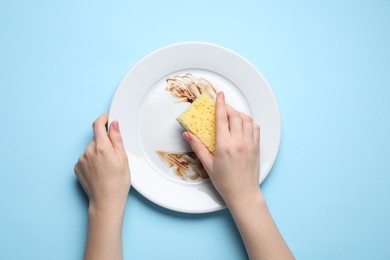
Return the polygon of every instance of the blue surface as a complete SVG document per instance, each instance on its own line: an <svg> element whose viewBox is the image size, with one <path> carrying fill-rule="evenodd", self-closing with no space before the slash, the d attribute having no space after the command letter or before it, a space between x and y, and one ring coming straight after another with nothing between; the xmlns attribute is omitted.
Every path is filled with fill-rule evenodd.
<svg viewBox="0 0 390 260"><path fill-rule="evenodd" d="M82 257L86 237L87 202L73 172L73 166L92 136L91 123L98 115L107 111L114 91L127 70L149 52L171 43L194 40L211 42L228 47L252 61L263 73L273 89L279 104L282 118L282 142L277 162L262 188L271 211L284 237L298 259L390 259L390 148L390 2L385 0L361 1L226 1L188 1L106 1L0 1L0 112L2 122L0 145L0 259L78 259ZM124 226L124 251L126 259L243 259L247 257L241 240L228 211L202 215L187 215L168 211L147 201L134 190L130 192Z"/></svg>

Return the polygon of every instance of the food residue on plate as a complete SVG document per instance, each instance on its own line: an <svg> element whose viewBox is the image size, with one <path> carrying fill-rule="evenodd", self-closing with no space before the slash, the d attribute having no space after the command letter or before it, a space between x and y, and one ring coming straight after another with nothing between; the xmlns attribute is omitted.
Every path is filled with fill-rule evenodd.
<svg viewBox="0 0 390 260"><path fill-rule="evenodd" d="M177 98L177 102L187 102L192 103L203 93L207 93L215 100L218 92L211 82L202 77L196 77L189 73L182 75L177 75L166 79L167 87L164 89L169 92L173 97ZM182 179L187 181L191 180L195 180L199 178L205 179L209 178L200 161L194 152L170 152L160 150L155 151L163 162L173 169L174 173Z"/></svg>
<svg viewBox="0 0 390 260"><path fill-rule="evenodd" d="M203 93L207 93L214 99L216 99L217 91L213 85L206 79L202 77L198 78L189 73L181 76L176 76L166 79L167 87L166 85L166 90L171 93L171 95L177 98L179 102L187 102L192 103L198 97Z"/></svg>
<svg viewBox="0 0 390 260"><path fill-rule="evenodd" d="M180 153L172 152L160 151L156 151L161 160L165 163L171 168L172 168L175 174L184 180L195 180L199 178L205 179L209 177L207 173L204 169L200 161L194 152L184 152Z"/></svg>

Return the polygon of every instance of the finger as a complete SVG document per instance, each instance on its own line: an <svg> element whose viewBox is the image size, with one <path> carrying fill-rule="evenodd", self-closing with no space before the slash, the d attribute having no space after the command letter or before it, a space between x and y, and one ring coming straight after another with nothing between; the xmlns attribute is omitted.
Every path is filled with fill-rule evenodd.
<svg viewBox="0 0 390 260"><path fill-rule="evenodd" d="M230 135L235 137L240 136L242 136L243 132L242 120L241 117L240 112L231 107L227 107L227 113L229 125L230 133Z"/></svg>
<svg viewBox="0 0 390 260"><path fill-rule="evenodd" d="M79 171L81 170L77 170L76 175L81 186L88 197L89 197L88 189L89 190L90 190L89 188L88 181L87 181L85 176L81 173ZM75 169L76 171L76 168L81 167L76 164Z"/></svg>
<svg viewBox="0 0 390 260"><path fill-rule="evenodd" d="M196 136L189 132L184 132L183 135L184 139L188 142L193 150L200 160L205 169L211 169L212 161L213 156L204 145Z"/></svg>
<svg viewBox="0 0 390 260"><path fill-rule="evenodd" d="M219 92L217 96L216 103L216 141L217 145L223 143L229 135L229 128L225 101L223 92Z"/></svg>
<svg viewBox="0 0 390 260"><path fill-rule="evenodd" d="M260 141L260 127L259 125L255 123L254 125L253 123L253 131L254 141L257 147L259 147Z"/></svg>
<svg viewBox="0 0 390 260"><path fill-rule="evenodd" d="M244 138L248 139L249 141L253 142L254 138L254 128L253 121L252 117L249 116L243 113L240 113L243 125Z"/></svg>
<svg viewBox="0 0 390 260"><path fill-rule="evenodd" d="M126 157L126 154L125 149L123 144L123 140L121 135L119 126L119 122L115 120L110 124L109 131L108 135L112 145L115 151L119 154L124 158Z"/></svg>
<svg viewBox="0 0 390 260"><path fill-rule="evenodd" d="M227 111L232 110L234 110L234 108L228 104L226 104Z"/></svg>
<svg viewBox="0 0 390 260"><path fill-rule="evenodd" d="M103 142L108 142L107 132L105 126L108 120L108 114L106 113L107 114L103 114L96 119L93 123L94 136L95 136L96 143L101 143L99 142L105 143Z"/></svg>
<svg viewBox="0 0 390 260"><path fill-rule="evenodd" d="M90 143L88 145L84 152L84 156L87 158L90 158L94 156L96 152L96 142L93 138Z"/></svg>
<svg viewBox="0 0 390 260"><path fill-rule="evenodd" d="M80 170L79 169L79 162L77 162L74 166L74 172L77 177L79 177Z"/></svg>
<svg viewBox="0 0 390 260"><path fill-rule="evenodd" d="M74 169L75 175L76 175L78 179L81 184L85 183L85 179L83 175L83 165L82 161L84 160L83 157L80 157L77 163L75 164Z"/></svg>

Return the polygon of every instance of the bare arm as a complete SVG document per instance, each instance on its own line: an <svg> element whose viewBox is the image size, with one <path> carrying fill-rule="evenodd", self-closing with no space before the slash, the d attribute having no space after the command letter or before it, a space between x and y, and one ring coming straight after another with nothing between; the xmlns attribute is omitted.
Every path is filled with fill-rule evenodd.
<svg viewBox="0 0 390 260"><path fill-rule="evenodd" d="M198 156L209 175L215 187L224 199L232 214L243 239L248 254L251 259L295 259L282 237L271 216L260 190L258 183L259 175L260 127L252 122L252 118L237 111L225 104L223 93L220 92L217 97L216 106L216 151L214 155L210 154L209 152L196 136L188 132L184 132L183 136L189 143L194 151Z"/></svg>
<svg viewBox="0 0 390 260"><path fill-rule="evenodd" d="M75 172L80 182L89 198L88 219L88 238L85 251L84 259L88 260L111 259L109 260L123 259L122 244L122 226L126 203L130 186L130 172L126 154L123 145L118 122L114 121L110 126L108 134L105 128L108 118L106 113L97 119L93 125L95 136L75 166Z"/></svg>
<svg viewBox="0 0 390 260"><path fill-rule="evenodd" d="M250 259L294 259L294 258L288 247L282 237L268 209L265 201L260 191L256 194L252 194L250 198L237 200L237 202L230 204L229 208L235 220L237 226L240 232L247 250Z"/></svg>

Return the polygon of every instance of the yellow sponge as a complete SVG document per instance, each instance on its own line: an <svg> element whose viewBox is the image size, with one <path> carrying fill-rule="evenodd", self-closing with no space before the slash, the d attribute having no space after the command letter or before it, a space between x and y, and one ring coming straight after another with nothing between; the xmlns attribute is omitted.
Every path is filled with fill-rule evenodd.
<svg viewBox="0 0 390 260"><path fill-rule="evenodd" d="M216 144L215 112L215 103L213 99L207 94L203 92L176 120L187 130L191 132L198 137L211 153L214 153Z"/></svg>

